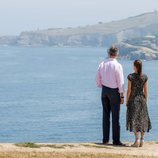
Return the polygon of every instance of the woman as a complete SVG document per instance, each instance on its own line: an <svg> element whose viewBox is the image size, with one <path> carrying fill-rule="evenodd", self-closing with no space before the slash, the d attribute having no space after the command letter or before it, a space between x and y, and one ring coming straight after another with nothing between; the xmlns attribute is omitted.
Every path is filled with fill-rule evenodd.
<svg viewBox="0 0 158 158"><path fill-rule="evenodd" d="M142 73L142 64L141 60L136 60L134 63L134 73L128 75L128 83L127 98L126 102L127 108L127 130L131 131L129 132L134 132L135 138L135 143L131 146L136 147L143 147L144 137L145 132L149 132L149 131L151 128L151 124L150 119L148 113L147 105L148 89L148 85L147 81L148 79L147 75L143 74ZM141 137L139 138L139 132Z"/></svg>

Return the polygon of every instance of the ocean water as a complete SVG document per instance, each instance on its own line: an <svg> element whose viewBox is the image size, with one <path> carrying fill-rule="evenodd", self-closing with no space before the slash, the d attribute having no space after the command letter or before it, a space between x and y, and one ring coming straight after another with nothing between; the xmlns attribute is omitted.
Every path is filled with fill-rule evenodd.
<svg viewBox="0 0 158 158"><path fill-rule="evenodd" d="M106 48L53 48L41 47L37 48L17 47L0 47L0 142L50 142L54 143L59 142L101 142L102 138L102 108L100 99L101 89L97 88L95 82L95 77L98 65L106 57ZM153 128L150 133L146 135L146 140L156 140L158 135L158 61L144 61L144 72L149 76L149 100L148 106ZM126 131L125 127L126 117L126 109L125 105L121 105L121 138L125 141L133 141L133 134ZM133 70L132 61L120 61L124 67L125 79Z"/></svg>

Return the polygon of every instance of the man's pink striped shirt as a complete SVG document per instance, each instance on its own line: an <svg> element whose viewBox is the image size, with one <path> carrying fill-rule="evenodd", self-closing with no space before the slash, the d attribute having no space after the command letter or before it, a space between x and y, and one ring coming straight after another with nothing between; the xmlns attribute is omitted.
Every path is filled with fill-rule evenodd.
<svg viewBox="0 0 158 158"><path fill-rule="evenodd" d="M101 62L98 68L98 70L96 78L97 86L101 88L103 86L105 86L111 88L118 88L120 93L124 93L125 92L124 87L124 78L122 65L115 59L111 58L110 58L106 61Z"/></svg>

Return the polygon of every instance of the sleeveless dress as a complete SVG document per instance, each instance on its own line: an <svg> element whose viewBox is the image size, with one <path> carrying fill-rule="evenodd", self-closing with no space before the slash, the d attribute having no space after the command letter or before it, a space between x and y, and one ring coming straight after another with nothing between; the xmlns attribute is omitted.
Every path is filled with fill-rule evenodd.
<svg viewBox="0 0 158 158"><path fill-rule="evenodd" d="M131 92L128 103L127 104L127 117L126 115L127 122L126 126L127 130L131 131L132 132L150 132L148 131L152 128L151 125L150 119L148 113L147 104L144 93L143 94L143 89L144 85L147 81L148 79L147 75L143 74L140 79L140 77L138 74L134 73L133 74L129 74L127 78L131 81Z"/></svg>

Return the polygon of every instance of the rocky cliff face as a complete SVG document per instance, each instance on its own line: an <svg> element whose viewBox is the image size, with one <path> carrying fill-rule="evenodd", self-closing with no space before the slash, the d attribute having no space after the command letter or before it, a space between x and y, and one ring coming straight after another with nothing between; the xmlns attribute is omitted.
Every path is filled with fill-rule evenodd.
<svg viewBox="0 0 158 158"><path fill-rule="evenodd" d="M124 59L134 60L138 59L147 60L158 60L158 51L156 51L152 49L145 47L140 46L136 46L125 43L121 43L120 45L119 43L120 51L120 57Z"/></svg>
<svg viewBox="0 0 158 158"><path fill-rule="evenodd" d="M120 49L120 56L123 58L133 60L137 59L152 60L158 60L158 36L147 36L140 38L136 38L129 40L127 40L124 42L119 43L118 45Z"/></svg>

